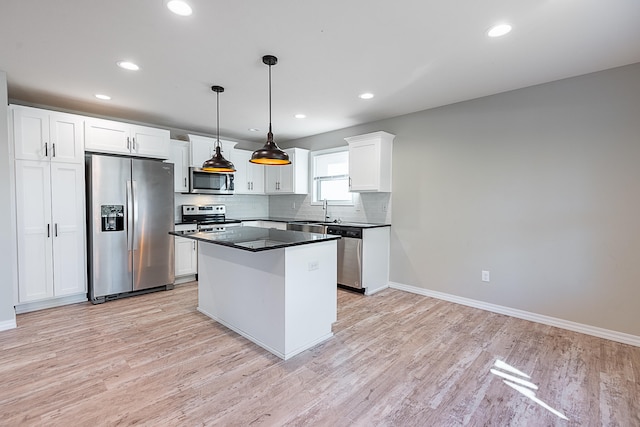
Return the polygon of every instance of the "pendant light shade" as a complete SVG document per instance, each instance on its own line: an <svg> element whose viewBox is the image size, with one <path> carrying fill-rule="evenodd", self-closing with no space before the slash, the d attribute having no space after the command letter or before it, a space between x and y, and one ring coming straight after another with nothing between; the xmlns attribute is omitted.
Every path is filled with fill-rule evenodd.
<svg viewBox="0 0 640 427"><path fill-rule="evenodd" d="M232 162L229 161L224 158L221 153L221 145L219 137L219 93L224 92L224 88L220 86L212 86L211 88L217 95L217 136L215 144L215 152L212 158L205 161L202 166L202 169L209 172L235 172L236 170Z"/></svg>
<svg viewBox="0 0 640 427"><path fill-rule="evenodd" d="M269 66L269 129L265 145L260 149L253 152L249 162L266 165L286 165L291 163L288 154L279 148L273 140L271 117L271 66L277 64L277 57L270 55L266 55L261 59L264 64Z"/></svg>

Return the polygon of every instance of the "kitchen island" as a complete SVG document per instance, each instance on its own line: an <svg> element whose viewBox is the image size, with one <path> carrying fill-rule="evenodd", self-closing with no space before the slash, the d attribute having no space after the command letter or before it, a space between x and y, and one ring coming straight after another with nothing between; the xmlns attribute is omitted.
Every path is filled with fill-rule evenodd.
<svg viewBox="0 0 640 427"><path fill-rule="evenodd" d="M234 227L222 232L174 232L170 234L198 241L198 311L222 324L281 358L285 360L333 336L331 326L337 319L337 236L253 227Z"/></svg>

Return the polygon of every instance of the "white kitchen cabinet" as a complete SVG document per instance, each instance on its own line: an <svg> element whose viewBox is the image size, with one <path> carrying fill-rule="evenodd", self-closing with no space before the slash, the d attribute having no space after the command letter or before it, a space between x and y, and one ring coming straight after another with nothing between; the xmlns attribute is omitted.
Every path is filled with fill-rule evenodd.
<svg viewBox="0 0 640 427"><path fill-rule="evenodd" d="M270 195L281 194L308 194L309 155L309 151L305 149L295 148L282 150L288 154L291 161L291 165L279 166L265 166L265 193Z"/></svg>
<svg viewBox="0 0 640 427"><path fill-rule="evenodd" d="M189 157L190 153L189 144L187 141L175 140L170 140L170 159L167 161L174 164L174 192L181 193L189 193Z"/></svg>
<svg viewBox="0 0 640 427"><path fill-rule="evenodd" d="M274 228L280 230L287 230L287 223L279 221L259 220L252 220L250 221L242 221L242 226L248 226L264 228Z"/></svg>
<svg viewBox="0 0 640 427"><path fill-rule="evenodd" d="M22 160L46 160L59 163L71 163L82 164L84 160L84 150L83 117L71 114L55 112L36 108L12 105L11 110L13 118L14 146L15 158Z"/></svg>
<svg viewBox="0 0 640 427"><path fill-rule="evenodd" d="M234 175L234 185L236 194L264 194L264 184L265 166L248 162L253 152L246 150L234 149L231 154L231 160L234 164L236 171Z"/></svg>
<svg viewBox="0 0 640 427"><path fill-rule="evenodd" d="M391 192L392 186L391 178L392 176L392 145L395 135L380 131L367 134L345 138L349 146L349 165L350 191L355 192Z"/></svg>
<svg viewBox="0 0 640 427"><path fill-rule="evenodd" d="M175 237L175 274L176 278L193 275L197 274L197 241L176 236ZM196 225L190 224L180 224L175 226L175 231L197 231Z"/></svg>
<svg viewBox="0 0 640 427"><path fill-rule="evenodd" d="M216 139L202 136L189 134L190 148L190 166L201 167L205 161L211 158L215 152L215 147ZM233 147L237 144L236 142L220 140L222 154L225 159L230 160Z"/></svg>
<svg viewBox="0 0 640 427"><path fill-rule="evenodd" d="M151 158L168 159L170 151L170 135L168 130L136 125L114 121L94 118L85 118L85 150L94 152L120 154Z"/></svg>
<svg viewBox="0 0 640 427"><path fill-rule="evenodd" d="M86 300L86 264L84 198L84 164L60 163L49 161L15 160L18 264L18 303L24 303L79 294Z"/></svg>

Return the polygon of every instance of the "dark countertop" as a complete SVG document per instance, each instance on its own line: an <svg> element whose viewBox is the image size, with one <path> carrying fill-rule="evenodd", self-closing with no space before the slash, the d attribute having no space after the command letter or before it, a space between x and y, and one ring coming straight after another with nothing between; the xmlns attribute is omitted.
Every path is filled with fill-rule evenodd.
<svg viewBox="0 0 640 427"><path fill-rule="evenodd" d="M177 231L168 233L177 236L187 238L203 242L221 245L254 252L283 248L300 245L310 244L338 239L341 238L338 236L303 232L261 228L257 227L244 226L230 228L222 232L183 232Z"/></svg>
<svg viewBox="0 0 640 427"><path fill-rule="evenodd" d="M362 223L350 222L346 221L338 223L334 222L327 222L303 219L284 218L278 217L273 217L269 218L245 218L240 221L269 221L291 223L298 223L302 221L307 221L315 223L329 226L330 225L339 225L352 227L367 228L387 227L391 227L391 224Z"/></svg>

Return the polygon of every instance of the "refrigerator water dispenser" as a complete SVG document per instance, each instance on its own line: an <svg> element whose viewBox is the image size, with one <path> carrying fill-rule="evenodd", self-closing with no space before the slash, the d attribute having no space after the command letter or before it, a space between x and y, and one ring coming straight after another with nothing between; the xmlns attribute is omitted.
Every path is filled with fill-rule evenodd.
<svg viewBox="0 0 640 427"><path fill-rule="evenodd" d="M101 229L103 232L116 231L124 231L124 205L101 205L101 222L102 226Z"/></svg>

